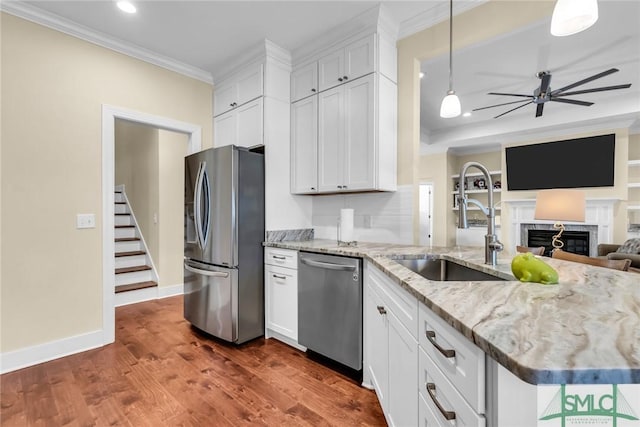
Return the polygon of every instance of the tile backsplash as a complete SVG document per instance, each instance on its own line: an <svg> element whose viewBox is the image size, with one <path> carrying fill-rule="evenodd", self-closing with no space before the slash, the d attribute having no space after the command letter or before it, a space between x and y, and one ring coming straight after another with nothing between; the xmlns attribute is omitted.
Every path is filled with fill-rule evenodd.
<svg viewBox="0 0 640 427"><path fill-rule="evenodd" d="M354 236L356 241L372 241L385 243L408 244L413 244L413 185L398 186L397 192L383 192L314 196L312 204L312 225L316 239L337 239L337 226L341 208L354 208Z"/></svg>

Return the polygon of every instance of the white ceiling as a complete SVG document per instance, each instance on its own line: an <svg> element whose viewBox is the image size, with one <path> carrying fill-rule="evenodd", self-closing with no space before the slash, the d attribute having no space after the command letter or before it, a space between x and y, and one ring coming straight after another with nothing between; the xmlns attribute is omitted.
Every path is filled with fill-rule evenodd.
<svg viewBox="0 0 640 427"><path fill-rule="evenodd" d="M550 86L552 90L586 78L611 68L618 68L620 71L575 88L577 90L630 83L632 88L572 96L566 98L595 102L591 107L578 106L552 102L545 103L543 116L535 118L536 104L531 104L496 119L492 117L519 105L505 106L473 112L471 117L439 118L440 104L448 88L448 54L422 63L422 70L426 75L421 82L421 139L434 149L452 145L463 146L504 143L517 137L532 139L532 135L543 136L571 127L580 131L594 127L615 126L617 122L637 122L640 117L640 1L634 0L617 1L599 0L599 18L595 25L580 33L566 37L554 37L549 32L550 18L514 33L454 52L453 59L453 86L461 101L463 113L476 108L523 99L514 97L487 95L488 92L500 92L530 94L541 85L536 75L537 71L548 70L552 75ZM454 41L456 20L454 16Z"/></svg>
<svg viewBox="0 0 640 427"><path fill-rule="evenodd" d="M334 28L383 3L394 20L399 24L446 1L442 0L420 1L256 1L237 0L233 1L204 1L132 0L139 11L135 14L125 14L117 8L114 1L64 1L46 0L21 2L49 12L99 32L149 50L208 72L215 78L233 58L247 51L266 39L291 52L311 43Z"/></svg>
<svg viewBox="0 0 640 427"><path fill-rule="evenodd" d="M482 147L522 138L538 137L571 127L587 131L595 127L628 125L640 118L640 0L599 0L600 18L592 28L573 36L559 38L549 35L550 19L514 33L454 52L454 88L462 101L463 111L517 99L508 97L485 95L491 91L531 94L541 81L534 74L542 69L552 72L551 88L557 88L613 67L621 71L575 89L631 83L630 89L582 95L573 98L594 102L592 107L584 107L551 102L546 104L543 117L534 118L535 106L530 105L498 119L492 117L507 110L503 107L476 112L470 118L439 119L439 105L448 87L448 55L432 59L421 66L427 75L421 82L421 138L425 151L464 146ZM215 79L223 73L233 59L267 39L296 55L325 34L382 4L399 26L400 38L423 28L428 20L431 25L447 17L449 3L445 0L405 1L265 1L198 1L134 0L139 13L128 16L117 9L114 1L3 1L0 6L21 5L104 36L119 43L141 49L184 65ZM485 0L454 0L454 10L464 10L479 4Z"/></svg>

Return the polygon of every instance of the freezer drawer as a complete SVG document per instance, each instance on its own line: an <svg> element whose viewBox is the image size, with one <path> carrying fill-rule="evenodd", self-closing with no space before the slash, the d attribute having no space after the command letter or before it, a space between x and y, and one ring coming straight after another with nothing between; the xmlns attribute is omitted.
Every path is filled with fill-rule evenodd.
<svg viewBox="0 0 640 427"><path fill-rule="evenodd" d="M238 339L237 308L234 303L238 285L238 270L205 265L201 263L184 261L184 317L195 327L224 340L234 342Z"/></svg>

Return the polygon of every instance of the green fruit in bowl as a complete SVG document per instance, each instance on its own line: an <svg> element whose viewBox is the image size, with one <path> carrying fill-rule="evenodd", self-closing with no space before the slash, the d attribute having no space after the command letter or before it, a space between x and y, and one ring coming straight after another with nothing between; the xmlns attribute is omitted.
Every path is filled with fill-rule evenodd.
<svg viewBox="0 0 640 427"><path fill-rule="evenodd" d="M518 254L512 259L511 266L512 272L516 278L522 282L533 282L545 284L557 284L559 279L557 271L540 259L535 257L532 253L526 253Z"/></svg>

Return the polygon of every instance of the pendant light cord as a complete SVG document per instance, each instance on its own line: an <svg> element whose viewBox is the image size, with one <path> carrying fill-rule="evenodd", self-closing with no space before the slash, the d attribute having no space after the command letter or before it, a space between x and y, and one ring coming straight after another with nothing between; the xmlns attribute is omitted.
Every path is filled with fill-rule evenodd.
<svg viewBox="0 0 640 427"><path fill-rule="evenodd" d="M450 0L450 17L449 28L450 32L449 55L449 91L453 91L453 85L452 64L452 38L453 16L453 9L452 5L454 0Z"/></svg>

